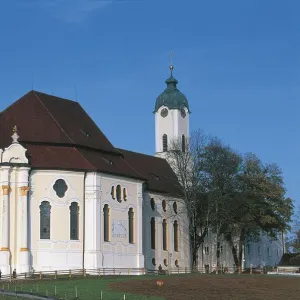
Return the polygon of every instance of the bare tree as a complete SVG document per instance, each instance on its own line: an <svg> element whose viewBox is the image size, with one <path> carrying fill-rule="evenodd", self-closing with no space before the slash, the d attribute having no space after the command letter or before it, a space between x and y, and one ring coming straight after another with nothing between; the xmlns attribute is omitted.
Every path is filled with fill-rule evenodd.
<svg viewBox="0 0 300 300"><path fill-rule="evenodd" d="M178 198L182 199L184 209L183 213L186 213L189 224L190 241L192 256L192 267L196 268L198 261L198 251L206 236L211 222L214 218L215 214L213 201L209 201L208 186L208 178L204 168L205 167L203 157L207 147L212 138L200 131L193 132L190 137L184 140L180 139L174 139L170 144L170 149L166 154L166 158L177 176L179 182L178 191Z"/></svg>

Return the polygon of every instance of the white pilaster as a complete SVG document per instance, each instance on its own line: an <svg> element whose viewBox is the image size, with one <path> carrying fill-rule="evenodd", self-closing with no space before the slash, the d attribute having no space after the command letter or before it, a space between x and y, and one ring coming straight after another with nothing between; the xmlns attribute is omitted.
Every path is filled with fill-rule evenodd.
<svg viewBox="0 0 300 300"><path fill-rule="evenodd" d="M100 247L101 231L102 227L100 226L102 217L102 210L100 206L101 189L100 188L100 176L95 173L87 173L85 181L85 251L84 255L85 259L85 269L96 269L102 266L102 255Z"/></svg>
<svg viewBox="0 0 300 300"><path fill-rule="evenodd" d="M30 261L29 257L30 255L28 247L29 243L28 242L28 233L29 229L28 218L28 193L30 189L28 185L29 176L29 172L30 168L26 167L21 167L18 169L17 184L19 190L18 193L18 232L20 233L18 236L19 251L18 254L18 261L17 272L21 273L25 272L29 272L30 268Z"/></svg>
<svg viewBox="0 0 300 300"><path fill-rule="evenodd" d="M9 256L10 258L9 243L9 195L11 190L9 184L9 177L10 167L8 166L4 166L0 169L2 169L2 240L0 258L0 268L3 274L9 274L11 270L10 269Z"/></svg>
<svg viewBox="0 0 300 300"><path fill-rule="evenodd" d="M135 223L136 228L137 238L136 237L137 249L137 268L144 268L144 264L143 245L143 183L138 181L137 186L138 184L137 193L137 206L136 225Z"/></svg>

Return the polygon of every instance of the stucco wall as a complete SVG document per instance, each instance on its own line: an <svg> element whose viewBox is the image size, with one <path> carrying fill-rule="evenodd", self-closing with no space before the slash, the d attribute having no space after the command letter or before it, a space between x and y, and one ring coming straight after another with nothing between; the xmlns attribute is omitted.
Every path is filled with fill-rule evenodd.
<svg viewBox="0 0 300 300"><path fill-rule="evenodd" d="M158 269L160 264L164 270L171 268L176 269L175 261L177 260L180 268L189 267L190 261L190 251L189 242L188 225L186 221L186 212L183 203L178 199L167 197L156 193L146 192L144 194L143 218L144 234L145 237L143 243L146 267L151 270ZM173 225L175 220L177 220L179 227L179 234L178 238L179 242L179 251L174 251L174 232ZM163 226L162 228L163 219L167 220L168 227L167 234L168 239L167 242L168 247L166 252L163 249ZM156 229L155 242L156 245L155 249L151 249L151 217L155 218ZM155 209L151 209L151 198L153 198L155 202ZM166 202L166 212L163 210L162 203L164 199ZM177 214L174 212L173 205L175 201L177 205ZM155 260L155 265L152 264L153 257ZM167 267L164 263L165 259L167 263Z"/></svg>
<svg viewBox="0 0 300 300"><path fill-rule="evenodd" d="M31 188L30 195L30 206L29 221L30 233L29 237L30 241L30 249L32 257L32 265L34 270L48 270L71 269L82 268L83 234L83 220L84 212L83 208L84 186L84 173L79 172L57 171L38 171L32 170L30 178L30 184ZM50 239L40 239L40 206L42 201L48 201L51 206ZM79 206L79 240L70 240L70 206L72 202L77 202ZM57 179L64 179L68 188L63 198L57 196L53 188Z"/></svg>

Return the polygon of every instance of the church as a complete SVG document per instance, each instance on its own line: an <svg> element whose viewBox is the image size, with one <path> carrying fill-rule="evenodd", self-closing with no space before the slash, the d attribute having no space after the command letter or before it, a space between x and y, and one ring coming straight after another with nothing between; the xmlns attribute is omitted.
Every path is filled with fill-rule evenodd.
<svg viewBox="0 0 300 300"><path fill-rule="evenodd" d="M30 91L0 113L0 181L1 185L0 206L0 269L3 274L10 274L15 268L18 273L37 271L47 271L77 269L131 268L159 269L189 268L191 261L189 237L189 227L184 203L180 196L179 183L173 170L163 157L172 138L182 138L183 142L189 135L189 122L190 110L187 98L177 88L178 81L173 77L173 69L171 65L171 75L165 82L167 86L156 100L154 111L155 119L155 139L156 155L152 156L116 148L88 115L79 103L36 91ZM207 265L214 266L214 240L206 240L200 252L199 268ZM224 244L224 264L231 264L230 250Z"/></svg>
<svg viewBox="0 0 300 300"><path fill-rule="evenodd" d="M179 184L173 171L165 159L116 148L92 120L79 103L31 90L0 113L0 180L1 184L0 209L0 269L4 275L16 269L17 273L35 271L81 269L116 268L144 268L153 269L164 268L189 267L190 259L188 221L184 213L183 203L179 198ZM176 81L172 76L166 81L168 89L158 98L155 108L156 124L156 148L159 153L168 144L166 135L188 135L188 104L183 95L176 88ZM182 97L184 102L174 102L168 110L164 107L164 103Z"/></svg>

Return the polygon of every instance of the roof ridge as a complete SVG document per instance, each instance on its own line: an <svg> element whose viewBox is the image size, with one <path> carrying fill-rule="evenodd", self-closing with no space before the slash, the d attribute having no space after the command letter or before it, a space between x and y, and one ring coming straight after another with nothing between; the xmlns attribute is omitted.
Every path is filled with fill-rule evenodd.
<svg viewBox="0 0 300 300"><path fill-rule="evenodd" d="M32 93L33 91L36 95L37 93L39 94L46 95L44 96L49 96L60 99L61 100L65 101L69 101L73 103L76 103L80 105L78 101L73 100L66 98L54 95L47 94L47 93L35 90L32 90Z"/></svg>
<svg viewBox="0 0 300 300"><path fill-rule="evenodd" d="M68 134L64 131L62 127L56 119L49 110L37 94L37 92L33 90L33 92L36 97L40 102L44 108L48 113L54 121L59 127L61 130L74 145L75 143Z"/></svg>
<svg viewBox="0 0 300 300"><path fill-rule="evenodd" d="M75 149L77 153L78 153L92 166L96 169L97 169L94 164L93 164L79 151L76 146L72 147Z"/></svg>
<svg viewBox="0 0 300 300"><path fill-rule="evenodd" d="M139 172L130 164L129 164L125 158L126 157L122 157L122 158L127 165L139 175L142 177L140 178L144 178L144 176ZM118 150L120 149L116 148L115 148L121 155L122 153L122 152ZM148 181L147 179L146 182Z"/></svg>
<svg viewBox="0 0 300 300"><path fill-rule="evenodd" d="M121 154L123 150L124 151L125 151L138 154L141 155L150 157L161 160L166 161L166 159L153 155L143 153L130 150L118 148L116 148Z"/></svg>

